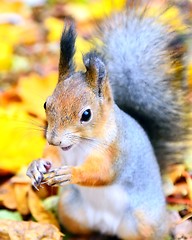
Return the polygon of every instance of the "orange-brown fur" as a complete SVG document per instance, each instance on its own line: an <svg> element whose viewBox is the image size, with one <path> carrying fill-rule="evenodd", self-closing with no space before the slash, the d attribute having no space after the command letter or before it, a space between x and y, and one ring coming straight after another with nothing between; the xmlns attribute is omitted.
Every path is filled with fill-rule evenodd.
<svg viewBox="0 0 192 240"><path fill-rule="evenodd" d="M52 145L46 144L44 151L42 156L44 159L51 160L52 164L52 167L55 168L60 166L62 161L61 160L61 155L60 155L58 147L56 147Z"/></svg>
<svg viewBox="0 0 192 240"><path fill-rule="evenodd" d="M48 134L50 138L55 137L54 134L59 137L63 130L64 129L69 129L73 132L74 131L82 137L88 137L98 138L103 137L103 128L107 120L111 109L112 101L111 91L108 82L103 86L105 99L103 99L104 103L100 105L99 101L96 101L96 96L94 91L90 91L90 87L86 83L84 79L80 76L75 76L77 77L70 78L64 81L59 82L52 96L48 98L47 103L47 119L49 124L48 127ZM87 106L90 106L93 112L94 119L91 125L85 127L80 124L79 121L78 111L82 109ZM75 126L75 129L72 127Z"/></svg>
<svg viewBox="0 0 192 240"><path fill-rule="evenodd" d="M90 87L81 76L77 76L58 83L57 87L52 96L47 100L48 106L47 105L48 132L51 138L61 137L63 129L69 129L77 135L84 137L103 139L107 138L105 129L112 106L112 101L111 91L107 80L103 85L103 94L105 97L102 104L96 101L96 95L94 89L97 87L93 85L93 91L91 91ZM110 144L102 152L96 151L92 152L90 156L84 161L83 165L76 167L72 167L72 176L71 183L88 186L92 185L97 186L108 184L113 181L115 174L113 170L113 162L117 159L118 153L117 141ZM77 112L85 106L90 106L93 111L93 115L94 117L93 122L90 126L86 125L86 127L79 124L79 117ZM116 129L113 121L111 128ZM95 75L91 77L96 77Z"/></svg>
<svg viewBox="0 0 192 240"><path fill-rule="evenodd" d="M113 168L115 159L116 161L119 151L118 153L118 148L116 143L112 143L104 152L93 152L85 161L81 166L72 168L72 176L71 183L73 184L77 184L85 186L101 186L106 185L112 182L116 176L116 172Z"/></svg>

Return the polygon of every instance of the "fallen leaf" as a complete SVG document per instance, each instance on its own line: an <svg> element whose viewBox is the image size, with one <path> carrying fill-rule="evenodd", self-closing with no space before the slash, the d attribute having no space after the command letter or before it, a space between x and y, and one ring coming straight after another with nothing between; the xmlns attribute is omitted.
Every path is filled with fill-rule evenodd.
<svg viewBox="0 0 192 240"><path fill-rule="evenodd" d="M13 186L15 194L15 196L17 204L17 209L22 215L26 215L30 213L30 211L28 205L28 194L29 190L31 187L32 186L28 183L14 183Z"/></svg>
<svg viewBox="0 0 192 240"><path fill-rule="evenodd" d="M85 54L90 51L93 47L93 44L92 43L87 41L81 37L78 36L76 40L76 44L78 47L75 54L74 59L77 66L77 70L85 71L85 67L83 61L83 54Z"/></svg>
<svg viewBox="0 0 192 240"><path fill-rule="evenodd" d="M21 221L22 219L22 217L20 213L16 211L14 212L7 210L3 209L5 210L0 210L0 219L5 219L14 220Z"/></svg>
<svg viewBox="0 0 192 240"><path fill-rule="evenodd" d="M12 172L16 172L23 166L29 164L33 160L37 158L42 155L43 149L45 145L44 133L41 128L37 126L37 120L31 117L21 108L16 104L20 103L15 103L11 105L6 107L0 107L0 127L1 131L0 146L0 169L7 170Z"/></svg>
<svg viewBox="0 0 192 240"><path fill-rule="evenodd" d="M57 82L58 77L58 73L57 72L53 72L48 75L49 76L43 77L39 75L34 73L33 73L25 77L20 78L20 79L17 86L17 90L16 90L18 94L21 98L23 102L21 104L20 102L20 107L24 109L26 111L30 113L34 113L35 115L39 116L40 119L45 119L45 111L43 107L44 102L45 102L47 97L51 94L54 89Z"/></svg>
<svg viewBox="0 0 192 240"><path fill-rule="evenodd" d="M64 6L65 11L67 14L67 15L71 16L78 22L87 22L93 20L99 20L105 17L111 13L111 12L116 10L117 11L122 10L125 5L126 1L124 0L113 0L115 1L107 0L103 0L99 1L90 1L83 3L85 2L75 2L77 3L71 2Z"/></svg>
<svg viewBox="0 0 192 240"><path fill-rule="evenodd" d="M9 181L7 181L7 182L0 186L0 206L3 206L9 209L16 209L17 207L17 203L16 198L14 192L13 186L11 182Z"/></svg>
<svg viewBox="0 0 192 240"><path fill-rule="evenodd" d="M60 228L59 224L56 218L52 213L48 211L44 208L43 204L40 199L34 191L30 190L29 189L28 200L29 208L32 215L35 219L37 221L43 223L49 223L54 225L58 228Z"/></svg>
<svg viewBox="0 0 192 240"><path fill-rule="evenodd" d="M58 195L56 196L51 196L47 198L43 201L43 205L45 208L47 210L56 212L57 210L59 197Z"/></svg>
<svg viewBox="0 0 192 240"><path fill-rule="evenodd" d="M0 42L0 53L1 51L0 58L0 71L5 71L10 69L12 64L13 50L12 46L9 43L5 42Z"/></svg>
<svg viewBox="0 0 192 240"><path fill-rule="evenodd" d="M158 5L153 5L152 7L147 10L145 14L148 16L152 16L153 17L158 16L159 22L160 20L163 24L168 25L175 30L179 32L186 31L186 25L185 25L180 12L179 8L178 8L175 6L174 6L164 9L164 8L163 4L160 8ZM164 14L160 14L161 11Z"/></svg>
<svg viewBox="0 0 192 240"><path fill-rule="evenodd" d="M7 13L5 12L12 13L19 13L19 14L24 16L27 17L29 16L30 10L24 2L18 0L14 1L1 0L0 3L0 12L3 13Z"/></svg>
<svg viewBox="0 0 192 240"><path fill-rule="evenodd" d="M59 41L61 36L61 34L64 28L64 21L58 19L53 17L48 17L50 18L45 19L45 25L48 32L48 41L50 42L55 41Z"/></svg>
<svg viewBox="0 0 192 240"><path fill-rule="evenodd" d="M36 223L31 221L26 222L24 221L18 221L4 220L0 220L0 239L3 240L19 240L23 239L28 240L61 240L63 235L56 227L51 224Z"/></svg>

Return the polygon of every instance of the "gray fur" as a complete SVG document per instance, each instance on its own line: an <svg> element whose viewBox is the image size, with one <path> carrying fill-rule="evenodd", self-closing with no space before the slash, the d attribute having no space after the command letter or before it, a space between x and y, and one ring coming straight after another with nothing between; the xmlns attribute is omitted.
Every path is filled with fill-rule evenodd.
<svg viewBox="0 0 192 240"><path fill-rule="evenodd" d="M164 193L163 195L160 173L159 169L153 149L147 135L138 123L131 117L126 114L115 105L111 114L115 117L115 120L118 131L116 136L120 153L119 158L115 160L116 178L111 184L99 187L73 185L63 188L60 203L69 217L76 220L81 226L85 226L92 231L98 231L105 234L118 236L121 239L135 239L158 240L164 239L168 231L167 215L166 211ZM81 162L82 153L74 151L74 159L71 154L68 161L66 152L63 159L65 165L72 164L73 160L77 161L78 154L78 161ZM93 149L100 151L100 147L104 145L106 139L102 139ZM59 214L62 223L62 210ZM82 146L80 151L86 152ZM139 229L142 224L145 229ZM149 226L150 231L146 230Z"/></svg>
<svg viewBox="0 0 192 240"><path fill-rule="evenodd" d="M116 15L102 26L101 37L104 44L101 51L105 59L115 100L119 107L135 118L144 128L147 132L154 146L160 164L164 166L172 161L182 161L185 147L185 141L189 135L189 107L185 99L188 90L181 88L185 83L185 71L184 62L185 53L178 55L177 44L177 38L181 37L170 29L169 25L164 25L159 22L158 18L143 16L136 10L129 10L131 11ZM176 69L174 64L177 60L180 64L180 70ZM180 46L185 47L184 40Z"/></svg>

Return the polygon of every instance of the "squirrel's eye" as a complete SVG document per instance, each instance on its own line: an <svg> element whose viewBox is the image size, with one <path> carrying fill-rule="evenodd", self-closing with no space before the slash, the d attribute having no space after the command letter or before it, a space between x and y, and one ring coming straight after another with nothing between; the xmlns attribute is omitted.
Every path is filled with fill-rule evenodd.
<svg viewBox="0 0 192 240"><path fill-rule="evenodd" d="M46 109L46 102L45 102L43 108L44 106L45 111Z"/></svg>
<svg viewBox="0 0 192 240"><path fill-rule="evenodd" d="M84 111L81 117L81 120L79 121L84 122L88 122L91 118L91 111L92 110L88 109Z"/></svg>

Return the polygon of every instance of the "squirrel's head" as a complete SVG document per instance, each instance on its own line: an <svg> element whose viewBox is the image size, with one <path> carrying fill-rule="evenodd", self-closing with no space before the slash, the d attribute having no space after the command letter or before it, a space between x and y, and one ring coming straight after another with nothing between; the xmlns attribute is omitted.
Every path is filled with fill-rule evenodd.
<svg viewBox="0 0 192 240"><path fill-rule="evenodd" d="M91 52L85 55L83 59L86 70L85 72L75 72L75 66L73 60L75 49L74 47L76 36L74 25L73 24L65 28L61 38L61 49L59 67L59 81L52 95L47 100L44 105L46 113L48 124L46 136L49 143L60 147L64 150L68 150L72 146L77 144L83 141L95 139L102 137L103 132L102 130L108 119L110 114L113 100L110 88L105 65L100 55L94 51Z"/></svg>

